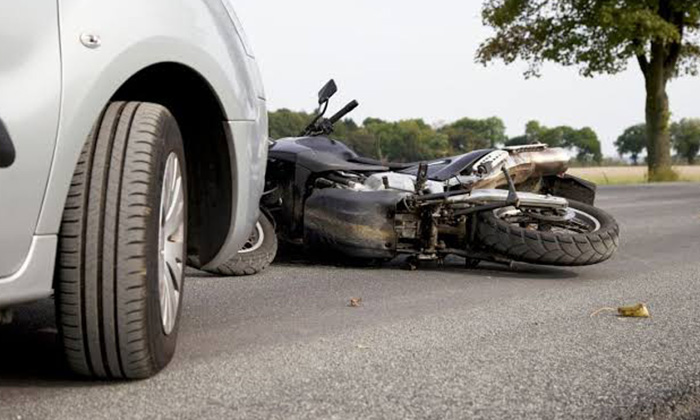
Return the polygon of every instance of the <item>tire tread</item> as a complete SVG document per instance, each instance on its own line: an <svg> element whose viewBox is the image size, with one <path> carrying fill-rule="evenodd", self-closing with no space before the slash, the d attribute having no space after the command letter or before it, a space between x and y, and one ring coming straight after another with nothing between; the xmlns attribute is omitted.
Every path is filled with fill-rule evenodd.
<svg viewBox="0 0 700 420"><path fill-rule="evenodd" d="M68 365L76 373L86 376L110 379L133 379L151 376L162 368L155 360L150 348L144 345L149 333L147 322L146 299L147 225L150 219L149 190L158 156L154 150L163 135L165 121L173 117L160 105L137 102L113 102L106 109L94 127L83 148L73 176L64 211L59 238L56 290L58 324Z"/></svg>
<svg viewBox="0 0 700 420"><path fill-rule="evenodd" d="M532 231L511 225L499 219L491 211L480 214L477 230L477 238L481 246L512 259L518 261L536 264L559 266L580 266L597 264L607 260L612 257L619 245L620 228L612 217L600 209L581 203L569 200L571 206L586 212L597 218L601 223L601 227L598 231L586 234L569 234L558 232L550 232Z"/></svg>

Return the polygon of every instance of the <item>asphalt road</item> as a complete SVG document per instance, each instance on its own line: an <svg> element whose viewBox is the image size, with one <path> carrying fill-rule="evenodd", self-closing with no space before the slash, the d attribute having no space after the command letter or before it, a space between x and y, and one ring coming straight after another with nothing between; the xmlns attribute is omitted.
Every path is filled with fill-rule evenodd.
<svg viewBox="0 0 700 420"><path fill-rule="evenodd" d="M521 265L511 269L493 266L474 270L463 269L457 260L443 269L429 268L412 272L393 266L366 269L289 263L275 265L264 274L250 278L213 278L194 271L189 279L178 352L171 366L154 379L133 383L92 383L75 379L65 372L58 350L50 300L19 310L16 324L0 328L0 418L18 419L211 418L626 418L699 417L700 406L700 184L602 188L597 205L610 211L622 224L622 246L614 260L598 266L576 269L542 268ZM611 314L589 317L597 308L647 302L653 315L652 319L621 319ZM362 307L347 307L351 297L362 297Z"/></svg>

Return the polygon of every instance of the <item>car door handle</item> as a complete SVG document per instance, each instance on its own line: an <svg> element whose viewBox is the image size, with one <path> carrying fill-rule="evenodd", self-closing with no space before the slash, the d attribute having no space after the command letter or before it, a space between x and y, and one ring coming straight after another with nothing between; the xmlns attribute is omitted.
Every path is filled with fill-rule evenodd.
<svg viewBox="0 0 700 420"><path fill-rule="evenodd" d="M9 134L1 118L0 120L0 168L6 168L10 166L14 163L15 159L15 149L13 143Z"/></svg>

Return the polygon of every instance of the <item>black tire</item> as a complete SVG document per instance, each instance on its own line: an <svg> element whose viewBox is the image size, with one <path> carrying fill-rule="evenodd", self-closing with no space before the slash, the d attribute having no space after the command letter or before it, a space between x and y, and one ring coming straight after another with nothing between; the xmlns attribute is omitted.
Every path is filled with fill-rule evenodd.
<svg viewBox="0 0 700 420"><path fill-rule="evenodd" d="M272 263L276 256L278 248L278 241L274 227L272 223L265 214L261 211L258 222L251 235L251 239L255 238L257 228L262 234L262 241L254 240L255 249L246 251L245 248L240 251L220 266L212 268L207 268L207 271L215 274L227 276L246 276L258 274L265 269Z"/></svg>
<svg viewBox="0 0 700 420"><path fill-rule="evenodd" d="M94 378L115 379L138 379L150 377L164 368L171 360L175 351L182 299L175 314L174 328L166 335L161 315L159 281L159 235L162 216L160 212L166 161L171 154L177 155L182 180L184 204L180 213L187 221L186 173L182 138L176 122L168 110L159 105L135 102L115 102L108 106L87 140L75 170L64 212L59 239L56 286L57 321L64 350L69 367L78 374ZM186 249L186 222L180 240ZM182 274L179 291L182 297Z"/></svg>
<svg viewBox="0 0 700 420"><path fill-rule="evenodd" d="M494 212L490 211L480 214L477 230L477 238L480 244L487 249L517 261L543 265L564 266L580 266L596 264L607 260L612 256L619 246L619 228L617 223L608 213L589 205L569 200L570 207L583 212L595 218L600 224L600 228L594 232L588 233L551 232L526 229L509 223L497 217Z"/></svg>

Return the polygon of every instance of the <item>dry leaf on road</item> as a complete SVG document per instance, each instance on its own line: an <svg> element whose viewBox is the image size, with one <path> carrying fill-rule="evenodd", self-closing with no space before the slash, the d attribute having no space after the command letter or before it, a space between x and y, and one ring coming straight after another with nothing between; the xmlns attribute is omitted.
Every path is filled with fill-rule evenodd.
<svg viewBox="0 0 700 420"><path fill-rule="evenodd" d="M609 311L610 312L617 312L619 317L625 317L648 318L651 316L647 306L643 302L633 306L626 306L615 308L607 307L599 309L592 313L591 318L603 312Z"/></svg>
<svg viewBox="0 0 700 420"><path fill-rule="evenodd" d="M618 307L618 314L623 317L636 317L647 318L651 316L647 307L644 303L641 303L636 305L627 307Z"/></svg>
<svg viewBox="0 0 700 420"><path fill-rule="evenodd" d="M350 301L349 306L352 307L359 307L362 300L361 298L351 298Z"/></svg>

